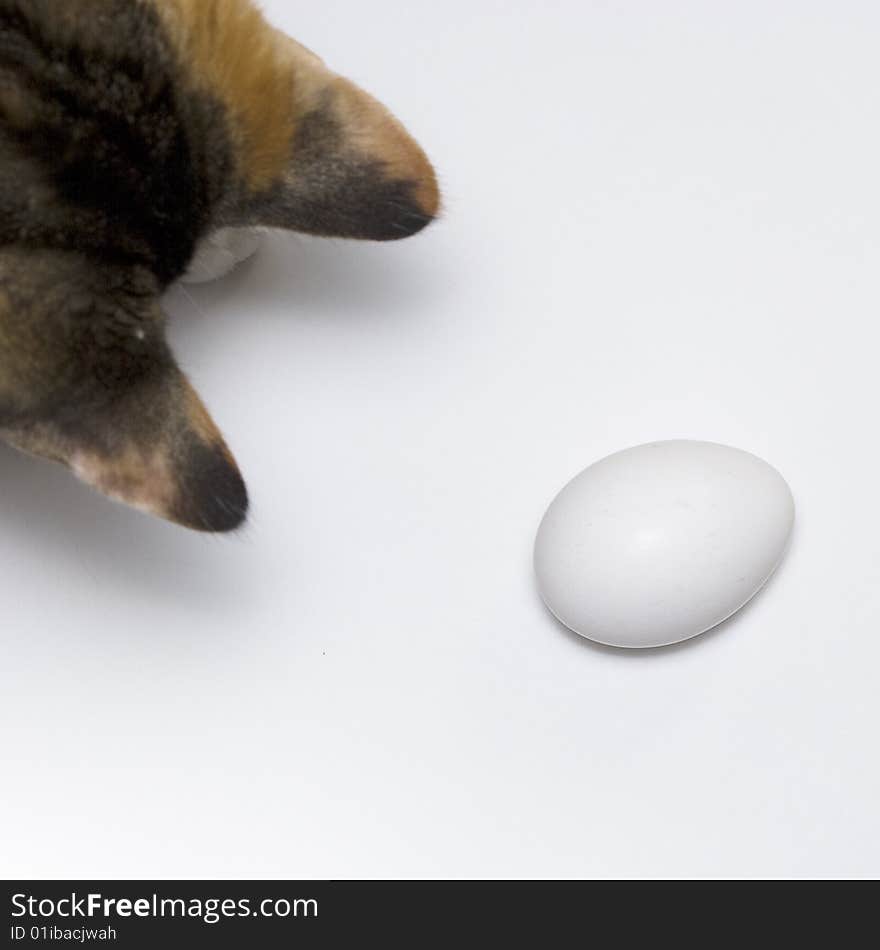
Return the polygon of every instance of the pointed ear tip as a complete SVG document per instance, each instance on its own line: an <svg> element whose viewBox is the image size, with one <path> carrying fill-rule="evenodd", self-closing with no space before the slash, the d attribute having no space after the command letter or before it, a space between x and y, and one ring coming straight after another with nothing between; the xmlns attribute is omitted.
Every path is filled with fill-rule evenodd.
<svg viewBox="0 0 880 950"><path fill-rule="evenodd" d="M246 526L249 504L245 491L240 499L232 502L228 500L214 499L210 505L200 507L196 519L183 526L196 531L207 534L232 534L241 530Z"/></svg>
<svg viewBox="0 0 880 950"><path fill-rule="evenodd" d="M188 477L182 486L172 517L185 527L207 533L228 533L240 529L246 521L249 508L249 500L246 485L234 461L223 444L213 445L198 442L191 447L187 467Z"/></svg>
<svg viewBox="0 0 880 950"><path fill-rule="evenodd" d="M374 217L365 229L365 235L379 241L396 241L418 235L442 215L442 200L440 191L432 172L431 179L392 181L387 185L387 192L392 196L387 204L393 213Z"/></svg>
<svg viewBox="0 0 880 950"><path fill-rule="evenodd" d="M414 205L424 221L422 228L427 226L442 215L443 207L443 196L436 172L428 159L424 157L424 168L422 174L416 182L413 191Z"/></svg>
<svg viewBox="0 0 880 950"><path fill-rule="evenodd" d="M435 169L426 155L422 152L423 167L415 183L414 192L415 201L419 209L429 222L437 218L442 213L442 192Z"/></svg>

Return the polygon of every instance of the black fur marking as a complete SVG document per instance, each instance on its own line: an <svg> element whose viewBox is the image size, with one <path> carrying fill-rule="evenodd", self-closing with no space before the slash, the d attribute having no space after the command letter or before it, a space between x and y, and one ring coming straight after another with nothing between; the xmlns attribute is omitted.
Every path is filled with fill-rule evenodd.
<svg viewBox="0 0 880 950"><path fill-rule="evenodd" d="M54 0L0 0L0 160L4 173L0 186L0 240L24 246L82 250L103 261L142 263L151 269L164 287L185 270L198 240L210 228L210 215L232 165L223 109L217 102L181 89L178 70L154 8L127 0L93 0L89 14L52 30L51 15L63 15Z"/></svg>
<svg viewBox="0 0 880 950"><path fill-rule="evenodd" d="M249 505L246 487L239 472L231 463L221 447L208 445L193 437L189 442L184 457L178 459L178 466L181 473L180 497L173 514L176 519L194 529L209 532L227 532L240 528L246 517Z"/></svg>

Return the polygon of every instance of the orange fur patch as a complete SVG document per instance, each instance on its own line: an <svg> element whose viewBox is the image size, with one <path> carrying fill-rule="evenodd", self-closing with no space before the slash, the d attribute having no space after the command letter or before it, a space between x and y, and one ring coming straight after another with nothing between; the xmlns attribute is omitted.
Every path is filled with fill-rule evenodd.
<svg viewBox="0 0 880 950"><path fill-rule="evenodd" d="M156 7L175 45L180 61L196 87L210 92L224 104L229 113L241 174L254 190L267 186L281 176L288 162L295 123L293 85L286 38L268 24L260 11L248 0L142 0Z"/></svg>
<svg viewBox="0 0 880 950"><path fill-rule="evenodd" d="M183 404L185 417L189 426L203 443L220 449L228 463L237 470L237 464L222 435L198 394L186 378L183 378Z"/></svg>

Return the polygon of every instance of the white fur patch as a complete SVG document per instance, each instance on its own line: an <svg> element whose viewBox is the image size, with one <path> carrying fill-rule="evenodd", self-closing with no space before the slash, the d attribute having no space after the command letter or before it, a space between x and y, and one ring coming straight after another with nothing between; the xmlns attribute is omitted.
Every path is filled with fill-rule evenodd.
<svg viewBox="0 0 880 950"><path fill-rule="evenodd" d="M224 228L213 233L200 243L187 272L181 279L183 283L194 284L212 281L227 275L238 265L255 254L261 242L261 231L253 228Z"/></svg>
<svg viewBox="0 0 880 950"><path fill-rule="evenodd" d="M69 461L69 467L76 477L116 502L127 505L148 514L166 517L173 484L168 461L157 453L147 459L132 449L111 462L82 451L74 452Z"/></svg>

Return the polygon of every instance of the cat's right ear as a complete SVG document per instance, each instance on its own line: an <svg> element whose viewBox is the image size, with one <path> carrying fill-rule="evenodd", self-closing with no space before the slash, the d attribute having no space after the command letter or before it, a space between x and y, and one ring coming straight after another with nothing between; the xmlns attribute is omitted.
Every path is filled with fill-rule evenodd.
<svg viewBox="0 0 880 950"><path fill-rule="evenodd" d="M386 241L413 236L432 222L439 213L441 197L436 174L425 152L386 107L348 80L332 72L312 53L290 40L294 108L287 116L292 125L289 158L283 172L274 184L255 198L248 223L289 229L321 236Z"/></svg>

